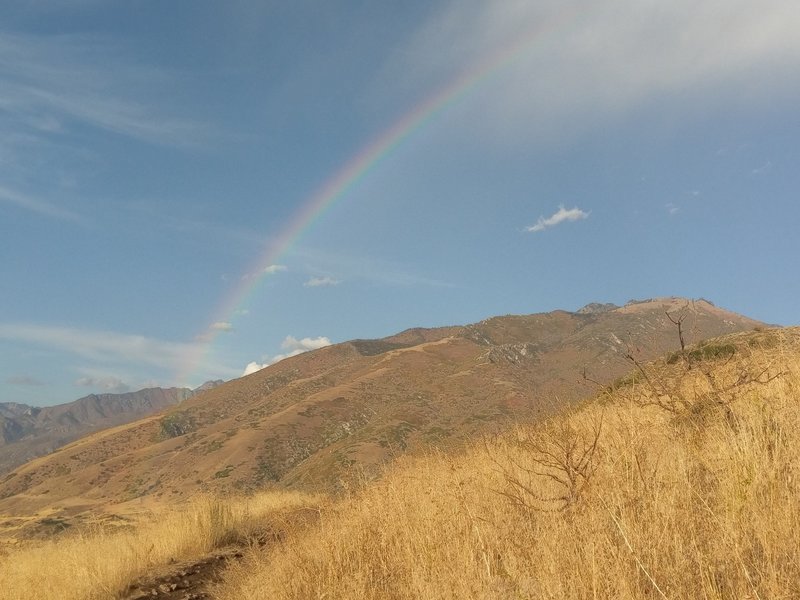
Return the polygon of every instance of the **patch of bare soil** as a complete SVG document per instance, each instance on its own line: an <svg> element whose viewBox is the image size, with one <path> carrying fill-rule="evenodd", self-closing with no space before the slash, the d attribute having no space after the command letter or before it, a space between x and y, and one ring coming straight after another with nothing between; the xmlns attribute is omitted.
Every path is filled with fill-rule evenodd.
<svg viewBox="0 0 800 600"><path fill-rule="evenodd" d="M121 600L141 600L157 598L161 600L211 600L209 591L211 586L221 581L221 575L231 562L240 560L243 556L242 547L234 546L218 550L199 559L171 565L160 572L140 579L131 584L126 592L121 596Z"/></svg>

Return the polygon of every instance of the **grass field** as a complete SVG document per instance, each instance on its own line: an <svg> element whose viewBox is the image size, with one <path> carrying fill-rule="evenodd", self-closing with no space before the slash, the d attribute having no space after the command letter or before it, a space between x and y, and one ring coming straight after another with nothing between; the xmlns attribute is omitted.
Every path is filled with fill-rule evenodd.
<svg viewBox="0 0 800 600"><path fill-rule="evenodd" d="M273 492L247 498L216 499L212 497L199 497L184 506L174 508L124 531L99 528L27 545L0 557L0 599L7 600L107 600L118 596L132 581L171 562L199 556L221 546L256 535L268 529L280 531L298 510L317 507L322 497L290 492Z"/></svg>
<svg viewBox="0 0 800 600"><path fill-rule="evenodd" d="M217 595L221 600L335 598L339 599L446 598L709 598L800 598L800 368L797 331L738 335L724 343L736 345L735 352L707 351L641 368L641 376L572 413L479 443L459 457L433 454L405 461L384 478L324 513L319 526L266 552L254 552L230 573Z"/></svg>

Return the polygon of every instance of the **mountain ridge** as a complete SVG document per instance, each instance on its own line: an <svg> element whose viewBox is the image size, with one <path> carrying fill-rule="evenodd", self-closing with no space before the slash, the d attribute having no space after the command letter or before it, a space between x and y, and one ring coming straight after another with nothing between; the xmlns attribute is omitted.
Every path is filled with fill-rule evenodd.
<svg viewBox="0 0 800 600"><path fill-rule="evenodd" d="M306 489L345 490L360 478L374 478L392 457L432 447L453 448L476 436L497 430L512 420L537 420L596 391L595 381L604 385L630 372L629 354L646 361L678 348L677 331L667 314L682 314L689 342L764 326L759 322L704 302L665 297L594 314L565 311L489 318L470 325L427 329L413 328L379 340L352 340L289 358L264 369L192 397L168 412L83 438L50 455L31 462L0 481L0 512L11 514L34 510L58 510L65 514L141 501L173 501L200 491L216 492L257 490L273 486Z"/></svg>
<svg viewBox="0 0 800 600"><path fill-rule="evenodd" d="M66 444L91 432L115 426L141 418L173 406L200 392L220 385L222 380L208 382L193 390L189 388L167 388L155 387L117 394L90 394L66 403L43 407L12 402L0 403L0 476L32 459L49 453Z"/></svg>

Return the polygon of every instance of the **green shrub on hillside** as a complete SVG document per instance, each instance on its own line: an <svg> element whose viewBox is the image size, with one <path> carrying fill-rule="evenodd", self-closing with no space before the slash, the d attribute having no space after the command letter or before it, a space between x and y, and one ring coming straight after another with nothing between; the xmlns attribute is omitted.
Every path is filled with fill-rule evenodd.
<svg viewBox="0 0 800 600"><path fill-rule="evenodd" d="M680 351L676 351L669 354L666 362L671 365L677 363L680 358L685 355L691 364L707 360L724 359L733 356L736 352L736 347L732 344L701 344L696 348L684 353Z"/></svg>
<svg viewBox="0 0 800 600"><path fill-rule="evenodd" d="M159 438L163 440L177 437L192 432L196 427L195 419L185 412L176 412L163 417L160 422Z"/></svg>

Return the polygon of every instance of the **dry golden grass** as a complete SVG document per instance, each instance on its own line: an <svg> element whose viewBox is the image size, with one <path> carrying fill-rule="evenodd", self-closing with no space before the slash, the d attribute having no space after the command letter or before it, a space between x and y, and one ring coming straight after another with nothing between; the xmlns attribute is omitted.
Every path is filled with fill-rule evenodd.
<svg viewBox="0 0 800 600"><path fill-rule="evenodd" d="M217 595L222 600L256 599L545 598L642 598L771 599L800 597L800 331L792 330L732 337L737 354L702 357L689 370L683 361L648 368L648 373L674 397L688 401L653 403L659 392L641 382L621 388L611 396L537 426L521 426L508 434L477 445L459 457L438 455L403 462L383 479L324 511L319 524L267 551L254 550L229 572Z"/></svg>
<svg viewBox="0 0 800 600"><path fill-rule="evenodd" d="M101 529L64 537L12 551L0 558L0 600L19 600L35 598L39 600L105 600L116 597L133 581L170 562L200 556L220 546L255 535L269 527L278 528L299 509L314 508L322 501L321 497L291 492L274 492L248 498L232 499L196 498L182 509L160 514L150 522L141 524L130 531L113 531Z"/></svg>

